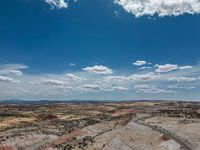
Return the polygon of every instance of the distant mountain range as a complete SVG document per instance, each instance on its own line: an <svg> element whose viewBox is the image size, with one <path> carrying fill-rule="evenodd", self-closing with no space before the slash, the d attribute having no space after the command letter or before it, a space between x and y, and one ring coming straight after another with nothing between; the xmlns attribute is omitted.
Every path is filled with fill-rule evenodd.
<svg viewBox="0 0 200 150"><path fill-rule="evenodd" d="M170 102L175 103L173 102L180 103L189 103L187 102L195 103L199 103L198 101L194 102L196 101L186 101L170 100L117 100L119 101L113 100L24 100L16 99L12 99L10 100L0 100L0 104L27 104L27 105L29 104L33 105L50 104L56 104L60 103L71 104L95 104L108 103L112 103L110 102L114 103L127 102L165 102L169 103Z"/></svg>
<svg viewBox="0 0 200 150"><path fill-rule="evenodd" d="M63 103L67 103L82 104L93 104L97 103L95 104L100 103L107 102L109 101L99 101L83 100L65 100L67 101L63 100L30 100L32 101L28 100L0 100L0 104L50 104ZM110 100L109 102L111 102Z"/></svg>

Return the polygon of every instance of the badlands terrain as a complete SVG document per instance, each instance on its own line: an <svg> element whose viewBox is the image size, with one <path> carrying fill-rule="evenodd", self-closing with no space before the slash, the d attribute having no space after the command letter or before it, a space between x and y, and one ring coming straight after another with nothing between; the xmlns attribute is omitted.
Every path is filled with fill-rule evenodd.
<svg viewBox="0 0 200 150"><path fill-rule="evenodd" d="M71 102L27 102L21 101L19 102L11 101L9 102L0 102L0 150L200 150L200 103L196 102L154 101L140 101L118 102L77 102L79 101Z"/></svg>

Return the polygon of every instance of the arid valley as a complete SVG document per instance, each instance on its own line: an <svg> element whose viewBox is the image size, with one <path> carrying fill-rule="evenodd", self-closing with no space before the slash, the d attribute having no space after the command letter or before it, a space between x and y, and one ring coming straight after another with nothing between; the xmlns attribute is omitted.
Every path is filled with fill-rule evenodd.
<svg viewBox="0 0 200 150"><path fill-rule="evenodd" d="M28 102L14 103L0 103L0 150L200 150L200 103L195 102L153 101L108 102L92 102L87 102L36 102L32 103Z"/></svg>

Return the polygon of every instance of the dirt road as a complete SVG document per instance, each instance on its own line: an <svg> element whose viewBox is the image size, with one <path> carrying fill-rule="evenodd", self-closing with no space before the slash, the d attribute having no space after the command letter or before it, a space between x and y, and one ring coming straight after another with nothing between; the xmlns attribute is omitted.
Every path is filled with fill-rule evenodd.
<svg viewBox="0 0 200 150"><path fill-rule="evenodd" d="M185 141L184 140L179 138L175 133L171 133L171 132L163 128L147 124L143 122L140 122L139 120L135 122L139 123L138 124L151 128L151 129L161 133L165 135L171 139L172 139L178 143L184 150L193 150L190 145L190 144Z"/></svg>

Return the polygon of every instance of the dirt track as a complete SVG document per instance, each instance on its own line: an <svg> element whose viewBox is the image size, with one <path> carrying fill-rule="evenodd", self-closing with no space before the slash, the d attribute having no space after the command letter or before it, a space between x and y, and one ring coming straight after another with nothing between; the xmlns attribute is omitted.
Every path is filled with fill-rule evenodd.
<svg viewBox="0 0 200 150"><path fill-rule="evenodd" d="M147 150L181 150L182 145L178 144L177 142L172 139L166 140L162 139L163 133L161 133L155 130L153 130L149 127L136 123L134 119L133 119L126 125L122 127L118 127L112 130L109 130L105 132L102 131L104 131L104 124L102 124L91 126L86 129L88 132L87 136L94 136L94 143L86 148L88 150L142 150L140 149ZM103 133L98 135L99 132L103 132ZM173 149L169 148L173 146ZM98 134L97 136L94 135Z"/></svg>
<svg viewBox="0 0 200 150"><path fill-rule="evenodd" d="M176 134L172 133L169 131L160 127L153 126L148 124L146 124L143 122L137 121L138 124L148 127L165 135L171 139L172 139L178 143L178 145L179 143L181 147L185 149L183 150L193 150L189 143L187 143L178 137Z"/></svg>

